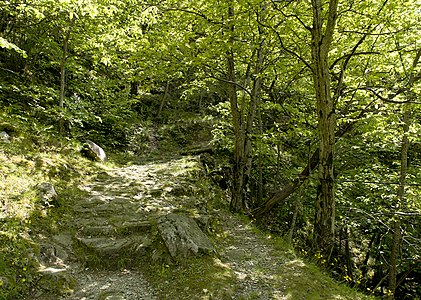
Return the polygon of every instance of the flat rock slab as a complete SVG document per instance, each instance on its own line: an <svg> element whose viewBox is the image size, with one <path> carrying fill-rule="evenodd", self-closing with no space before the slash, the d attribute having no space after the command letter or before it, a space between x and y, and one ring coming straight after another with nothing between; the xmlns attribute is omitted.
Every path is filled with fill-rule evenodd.
<svg viewBox="0 0 421 300"><path fill-rule="evenodd" d="M78 237L77 240L82 246L93 251L102 257L115 259L121 257L131 256L132 257L141 253L147 248L151 246L152 241L148 235L132 235L124 237L117 238L113 237Z"/></svg>
<svg viewBox="0 0 421 300"><path fill-rule="evenodd" d="M111 236L116 233L116 228L111 225L102 225L94 226L96 225L92 226L87 226L80 229L79 232L86 236Z"/></svg>
<svg viewBox="0 0 421 300"><path fill-rule="evenodd" d="M186 216L175 214L169 214L158 219L158 230L167 247L170 254L176 260L180 260L195 256L214 253L215 249L210 241L194 220Z"/></svg>
<svg viewBox="0 0 421 300"><path fill-rule="evenodd" d="M117 257L126 251L126 249L133 243L129 239L125 238L121 238L117 239L104 237L98 237L96 238L77 238L78 242L102 256Z"/></svg>
<svg viewBox="0 0 421 300"><path fill-rule="evenodd" d="M128 220L130 221L124 221L121 223L116 225L118 228L119 232L121 232L125 234L142 233L149 233L151 230L151 226L150 222L146 221Z"/></svg>

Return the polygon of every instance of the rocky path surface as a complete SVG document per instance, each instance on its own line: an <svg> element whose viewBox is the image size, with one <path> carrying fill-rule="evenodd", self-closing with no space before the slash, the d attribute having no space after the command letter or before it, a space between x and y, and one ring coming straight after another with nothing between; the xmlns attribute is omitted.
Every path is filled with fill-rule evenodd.
<svg viewBox="0 0 421 300"><path fill-rule="evenodd" d="M85 183L79 187L84 193L84 197L79 197L73 205L68 226L71 231L53 237L55 252L52 256L59 265L61 260L67 274L77 282L68 283L73 292L60 298L64 300L127 300L150 299L208 299L209 295L194 294L177 296L173 294L167 298L162 291L172 287L170 282L156 286L161 292L161 298L144 277L138 265L144 255L151 250L152 239L151 224L161 216L177 211L188 211L198 213L206 211L206 196L194 190L197 184L195 174L198 170L198 158L191 157L139 165L133 165L105 169L93 182ZM223 288L231 292L218 291L217 294L226 299L285 299L286 288L279 275L279 266L283 264L278 258L285 253L276 253L270 242L260 235L252 233L252 226L223 210L215 212L220 219L218 231L223 238L216 238L219 263L228 270L232 279L229 286ZM58 280L69 280L66 276L62 277L58 276ZM64 250L72 248L71 252Z"/></svg>
<svg viewBox="0 0 421 300"><path fill-rule="evenodd" d="M226 207L227 202L223 193L214 192L205 178L198 157L185 157L166 161L118 167L104 167L104 171L96 176L94 181L84 183L79 188L82 192L72 205L66 231L51 237L49 241L41 246L42 260L48 267L43 271L50 279L40 284L51 290L49 283L54 282L70 292L65 296L42 295L33 299L52 300L74 300L207 299L363 299L355 296L342 296L331 279L305 264L283 240L258 231L252 221L229 213ZM203 231L210 230L216 254L205 258L173 264L160 260L160 251L156 235L162 220L173 214L189 215L204 226ZM142 273L148 266L156 269L152 273ZM208 203L216 198L225 204ZM335 287L325 290L325 286Z"/></svg>
<svg viewBox="0 0 421 300"><path fill-rule="evenodd" d="M122 167L105 169L93 182L84 184L79 187L84 193L73 205L68 225L69 231L52 237L50 244L46 246L52 248L49 254L48 248L43 250L50 267L45 270L46 274L50 271L53 281L63 281L63 285L73 292L69 295L59 298L69 300L83 299L102 300L114 300L157 299L155 293L140 271L139 264L144 263L147 252L151 253L153 235L151 231L152 225L160 216L166 215L178 209L194 208L198 199L190 201L186 188L186 181L197 169L198 158L181 158L173 160L140 165L130 165Z"/></svg>

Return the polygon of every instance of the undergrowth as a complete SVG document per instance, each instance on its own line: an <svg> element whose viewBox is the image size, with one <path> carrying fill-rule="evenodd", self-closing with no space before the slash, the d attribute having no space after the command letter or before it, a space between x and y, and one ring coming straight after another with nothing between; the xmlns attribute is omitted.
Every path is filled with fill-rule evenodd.
<svg viewBox="0 0 421 300"><path fill-rule="evenodd" d="M36 289L37 282L40 280L38 255L39 251L36 240L45 234L58 232L64 221L62 217L69 204L72 197L77 197L80 192L77 187L80 180L89 180L90 176L94 174L95 165L82 158L78 153L81 146L78 142L59 138L48 129L34 123L30 125L23 120L9 116L3 114L0 123L0 131L7 129L11 136L10 144L0 140L0 288L0 299L29 299ZM58 202L53 204L44 203L39 197L37 185L43 182L51 182L59 196Z"/></svg>

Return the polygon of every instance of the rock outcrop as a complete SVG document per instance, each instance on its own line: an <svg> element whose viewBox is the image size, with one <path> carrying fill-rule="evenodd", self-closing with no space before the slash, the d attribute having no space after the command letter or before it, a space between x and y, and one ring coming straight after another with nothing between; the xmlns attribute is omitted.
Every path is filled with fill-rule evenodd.
<svg viewBox="0 0 421 300"><path fill-rule="evenodd" d="M213 253L216 251L208 238L199 227L195 221L187 216L175 214L168 214L168 215L161 217L158 222L158 229L162 238L164 241L172 258L178 261L194 256Z"/></svg>
<svg viewBox="0 0 421 300"><path fill-rule="evenodd" d="M210 241L193 219L186 216L192 211L182 209L183 205L196 209L198 204L207 202L198 199L194 189L189 188L190 182L186 175L190 174L197 163L197 159L181 158L181 159L151 164L134 165L108 170L100 174L95 181L85 183L80 187L84 194L73 201L71 212L72 217L68 219L68 227L72 229L69 239L62 237L54 241L54 251L46 251L51 248L45 247L45 261L53 261L55 256L51 252L63 259L63 263L70 266L70 274L78 281L72 294L62 299L70 300L89 299L155 299L153 291L142 276L141 271L145 264L167 264L194 256L211 253L215 251ZM46 278L64 283L63 290L71 285L71 281L67 281L65 273L58 266L57 270L48 269L45 273ZM208 218L200 218L200 212L190 213L198 217L205 229L208 225ZM61 251L62 244L68 249L67 258ZM54 278L48 271L54 271ZM180 210L187 214L181 216Z"/></svg>

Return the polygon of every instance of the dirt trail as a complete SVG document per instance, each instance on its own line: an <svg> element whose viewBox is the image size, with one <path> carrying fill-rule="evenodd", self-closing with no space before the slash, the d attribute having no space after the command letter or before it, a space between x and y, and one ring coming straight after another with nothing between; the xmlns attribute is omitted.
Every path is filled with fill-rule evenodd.
<svg viewBox="0 0 421 300"><path fill-rule="evenodd" d="M274 299L282 300L301 299L362 299L354 295L344 295L335 282L296 256L291 248L283 240L258 231L251 221L229 213L226 208L226 200L222 192L215 194L201 169L198 157L185 157L166 161L104 169L93 182L83 184L79 187L86 194L73 204L68 230L50 238L55 251L49 258L56 263L53 267L53 274L64 274L53 278L70 282L74 279L77 283L72 293L58 299L73 300L204 299ZM162 269L147 273L150 283L141 271L150 266L157 266L144 259L154 252L154 220L171 212L181 212L189 215L204 216L210 220L210 234L217 252L217 256L169 266L162 263ZM57 299L57 297L38 297L44 300ZM207 203L219 199L221 204Z"/></svg>
<svg viewBox="0 0 421 300"><path fill-rule="evenodd" d="M191 203L186 190L189 184L185 184L192 172L197 172L197 158L183 158L172 160L152 163L141 165L132 165L116 168L110 168L99 174L94 182L79 186L87 194L74 202L71 214L71 220L67 226L72 230L53 237L52 242L55 248L53 256L58 265L56 270L65 271L78 282L72 295L60 297L67 300L85 299L100 300L114 300L157 299L155 293L142 274L136 264L149 249L151 245L151 222L160 216L172 212L177 209L194 208L196 203ZM98 267L105 270L98 271ZM183 202L178 200L184 198Z"/></svg>

